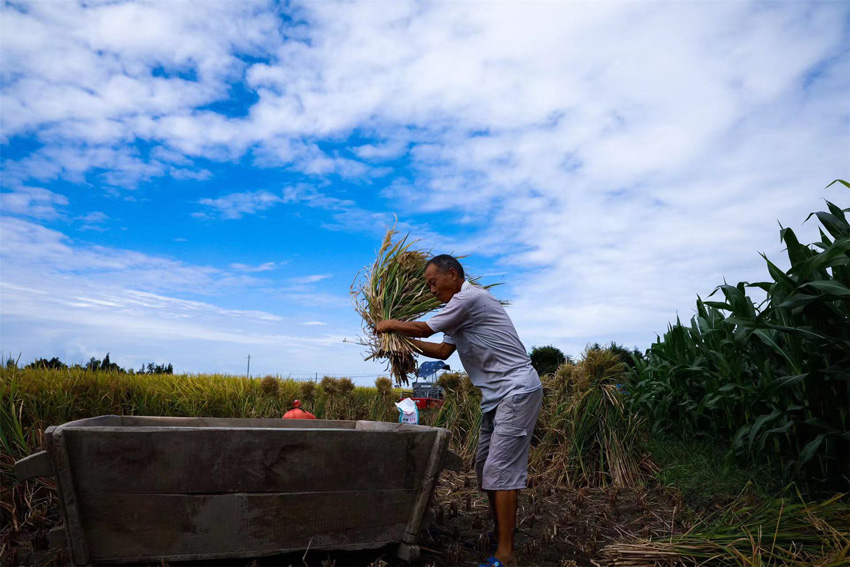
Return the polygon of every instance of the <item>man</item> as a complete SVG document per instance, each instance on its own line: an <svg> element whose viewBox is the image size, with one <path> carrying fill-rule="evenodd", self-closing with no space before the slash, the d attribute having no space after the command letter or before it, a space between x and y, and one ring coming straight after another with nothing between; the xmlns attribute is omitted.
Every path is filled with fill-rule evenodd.
<svg viewBox="0 0 850 567"><path fill-rule="evenodd" d="M444 335L442 344L413 340L419 351L426 356L444 360L457 350L462 363L473 384L482 390L482 415L479 444L476 456L476 470L480 489L488 494L498 540L497 551L481 567L510 567L516 564L513 551L518 491L526 486L528 455L532 435L542 403L542 385L509 317L501 304L485 290L465 281L463 267L453 256L439 254L426 264L425 280L432 294L446 304L442 311L425 322L382 321L377 327L377 333L394 332L416 338L425 338L441 331Z"/></svg>

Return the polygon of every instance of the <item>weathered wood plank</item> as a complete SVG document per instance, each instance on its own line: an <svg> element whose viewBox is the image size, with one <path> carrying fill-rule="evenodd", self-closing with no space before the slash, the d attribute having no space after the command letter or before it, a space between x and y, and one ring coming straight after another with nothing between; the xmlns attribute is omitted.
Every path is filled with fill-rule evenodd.
<svg viewBox="0 0 850 567"><path fill-rule="evenodd" d="M142 427L104 428L65 429L78 493L88 495L103 492L138 493L179 493L202 494L235 492L304 492L399 489L417 489L421 483L436 435L437 429L411 431L381 432L345 430L188 428L174 427L164 428Z"/></svg>
<svg viewBox="0 0 850 567"><path fill-rule="evenodd" d="M40 451L22 459L14 464L14 470L17 481L22 482L35 477L44 476L52 476L54 473L52 461L47 451Z"/></svg>
<svg viewBox="0 0 850 567"><path fill-rule="evenodd" d="M422 425L416 425L405 423L399 423L381 422L362 420L358 420L356 423L356 430L361 431L431 431L435 429L434 427Z"/></svg>
<svg viewBox="0 0 850 567"><path fill-rule="evenodd" d="M62 425L63 428L95 427L98 426L120 426L122 418L121 416L109 414L111 415L105 415L71 421Z"/></svg>
<svg viewBox="0 0 850 567"><path fill-rule="evenodd" d="M286 420L278 418L214 418L142 416L121 416L120 425L134 427L216 427L239 428L265 428L288 429L352 429L356 428L356 422L345 420Z"/></svg>
<svg viewBox="0 0 850 567"><path fill-rule="evenodd" d="M418 536L422 520L437 480L442 469L444 454L448 449L450 433L444 429L435 429L437 436L427 463L425 467L423 479L418 491L417 497L411 509L404 537L404 542L413 544Z"/></svg>
<svg viewBox="0 0 850 567"><path fill-rule="evenodd" d="M446 451L445 458L443 465L444 469L456 472L460 472L463 467L463 459L458 455L452 451Z"/></svg>
<svg viewBox="0 0 850 567"><path fill-rule="evenodd" d="M400 541L404 531L409 511L416 494L408 489L371 492L280 494L226 494L204 495L154 494L112 494L90 499L83 505L83 516L89 538L91 560L96 562L163 559L261 556L303 549L330 549L368 547L380 542Z"/></svg>
<svg viewBox="0 0 850 567"><path fill-rule="evenodd" d="M395 431L399 429L400 423L379 422L373 421L357 420L355 428L359 431Z"/></svg>
<svg viewBox="0 0 850 567"><path fill-rule="evenodd" d="M58 549L69 546L64 525L60 525L50 529L47 535L48 547L50 549Z"/></svg>
<svg viewBox="0 0 850 567"><path fill-rule="evenodd" d="M413 545L406 543L402 543L397 546L396 556L404 561L410 562L414 562L419 560L421 552L420 546Z"/></svg>
<svg viewBox="0 0 850 567"><path fill-rule="evenodd" d="M67 439L61 426L57 427L49 427L45 433L45 441L48 450L52 456L56 473L55 478L61 506L65 520L65 528L70 548L72 559L75 565L83 565L88 563L89 557L86 534L83 529L79 509L76 490L67 447Z"/></svg>

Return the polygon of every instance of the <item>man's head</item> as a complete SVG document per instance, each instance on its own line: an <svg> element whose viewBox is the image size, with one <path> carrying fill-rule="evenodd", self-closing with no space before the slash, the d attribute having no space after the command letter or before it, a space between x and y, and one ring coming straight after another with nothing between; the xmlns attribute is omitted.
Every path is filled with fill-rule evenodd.
<svg viewBox="0 0 850 567"><path fill-rule="evenodd" d="M458 292L459 292L464 281L464 272L463 268L456 258L446 254L436 256L427 262L424 275L426 283L433 294L445 304Z"/></svg>

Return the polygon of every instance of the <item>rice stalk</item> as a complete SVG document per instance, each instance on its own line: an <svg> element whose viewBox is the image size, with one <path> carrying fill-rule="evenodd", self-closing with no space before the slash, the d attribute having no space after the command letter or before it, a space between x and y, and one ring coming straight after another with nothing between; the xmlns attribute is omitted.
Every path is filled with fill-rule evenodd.
<svg viewBox="0 0 850 567"><path fill-rule="evenodd" d="M711 565L721 567L766 567L770 566L797 567L846 565L850 551L850 511L847 506L847 494L839 494L823 502L807 503L797 491L796 498L775 498L756 505L742 496L713 515L702 520L685 533L663 540L613 543L602 550L613 566L626 567L661 564L690 565Z"/></svg>
<svg viewBox="0 0 850 567"><path fill-rule="evenodd" d="M625 367L617 355L608 349L588 348L578 363L568 362L560 366L556 372L543 377L545 400L538 422L535 434L537 441L530 454L530 469L557 484L576 486L608 486L621 487L632 486L644 479L646 466L642 457L638 440L642 419L627 410L619 384L624 378Z"/></svg>
<svg viewBox="0 0 850 567"><path fill-rule="evenodd" d="M375 330L379 322L390 319L412 321L440 307L442 302L431 294L424 282L424 271L430 253L412 248L416 241L408 241L408 235L393 243L393 238L397 232L393 227L386 234L373 265L359 273L350 289L356 311L362 316L365 335L357 342L367 347L368 353L365 359L386 359L388 370L398 384L408 384L408 375L416 373L415 347L409 338L396 333L377 334Z"/></svg>
<svg viewBox="0 0 850 567"><path fill-rule="evenodd" d="M417 373L416 354L417 350L410 338L396 333L377 334L375 330L380 321L392 319L408 322L414 321L442 307L442 302L431 293L425 282L424 273L431 252L412 247L418 240L409 240L409 234L395 241L396 229L390 227L385 236L374 263L357 274L350 290L355 309L362 318L364 335L356 341L367 348L365 360L382 359L387 361L387 368L397 384L408 385L408 375ZM477 286L477 278L466 278L472 284Z"/></svg>

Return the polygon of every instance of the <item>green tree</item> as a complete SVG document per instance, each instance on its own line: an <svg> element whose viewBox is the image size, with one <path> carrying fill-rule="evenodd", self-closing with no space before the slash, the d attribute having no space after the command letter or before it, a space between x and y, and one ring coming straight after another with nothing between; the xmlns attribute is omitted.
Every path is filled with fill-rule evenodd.
<svg viewBox="0 0 850 567"><path fill-rule="evenodd" d="M560 365L564 364L568 359L560 349L551 345L540 347L533 347L529 355L533 366L539 375L554 373Z"/></svg>
<svg viewBox="0 0 850 567"><path fill-rule="evenodd" d="M636 361L643 361L645 354L636 347L631 350L612 341L608 347L628 368L635 368L636 364Z"/></svg>
<svg viewBox="0 0 850 567"><path fill-rule="evenodd" d="M52 359L48 360L44 358L37 359L32 363L26 366L26 368L33 368L56 369L64 369L68 367L57 357L53 357Z"/></svg>

